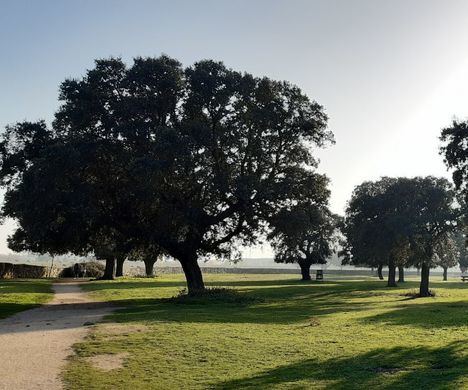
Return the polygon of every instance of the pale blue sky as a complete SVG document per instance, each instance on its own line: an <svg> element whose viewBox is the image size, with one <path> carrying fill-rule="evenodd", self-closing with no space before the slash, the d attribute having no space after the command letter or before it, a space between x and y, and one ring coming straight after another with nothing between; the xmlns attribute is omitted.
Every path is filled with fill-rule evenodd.
<svg viewBox="0 0 468 390"><path fill-rule="evenodd" d="M320 153L321 161L320 169L332 179L332 209L341 214L354 186L367 179L375 179L382 175L447 175L437 150L439 130L455 116L465 118L468 114L468 1L446 0L343 0L225 1L65 0L0 0L0 126L22 120L51 119L57 105L57 87L65 77L80 77L97 57L120 56L130 62L132 57L165 54L178 58L186 65L203 58L223 60L229 67L296 83L312 98L325 106L338 144ZM5 239L12 226L8 223L0 229L0 252L7 252ZM254 250L246 255L262 254Z"/></svg>

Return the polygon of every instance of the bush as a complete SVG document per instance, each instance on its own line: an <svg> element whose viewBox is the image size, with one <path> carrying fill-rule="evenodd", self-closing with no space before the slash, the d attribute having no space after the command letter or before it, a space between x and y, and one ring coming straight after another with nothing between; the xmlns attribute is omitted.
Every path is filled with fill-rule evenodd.
<svg viewBox="0 0 468 390"><path fill-rule="evenodd" d="M105 270L105 266L102 262L96 261L90 261L85 263L86 269L86 276L89 277L98 278L103 276Z"/></svg>
<svg viewBox="0 0 468 390"><path fill-rule="evenodd" d="M90 261L88 262L79 263L86 271L84 277L99 278L104 274L105 266L103 263L96 261ZM75 277L74 266L67 267L63 269L59 276L63 278L71 278Z"/></svg>

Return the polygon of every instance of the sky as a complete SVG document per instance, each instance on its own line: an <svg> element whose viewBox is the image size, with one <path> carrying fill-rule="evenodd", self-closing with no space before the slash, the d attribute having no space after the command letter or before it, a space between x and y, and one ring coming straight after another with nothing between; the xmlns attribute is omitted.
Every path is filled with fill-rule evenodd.
<svg viewBox="0 0 468 390"><path fill-rule="evenodd" d="M319 170L331 178L331 209L342 215L354 187L363 181L377 179L381 176L449 175L438 152L440 129L449 125L453 118L465 119L468 115L468 1L460 0L229 0L169 0L165 1L127 0L0 0L0 128L17 121L44 119L49 122L58 106L58 86L65 78L82 76L96 58L119 56L129 63L137 56L157 56L164 52L188 66L201 59L221 60L232 69L296 83L308 96L323 105L329 117L329 127L335 134L336 144L315 153L320 159ZM7 220L0 228L0 253L8 253L6 238L15 224ZM244 252L247 257L268 255L269 248L259 247Z"/></svg>

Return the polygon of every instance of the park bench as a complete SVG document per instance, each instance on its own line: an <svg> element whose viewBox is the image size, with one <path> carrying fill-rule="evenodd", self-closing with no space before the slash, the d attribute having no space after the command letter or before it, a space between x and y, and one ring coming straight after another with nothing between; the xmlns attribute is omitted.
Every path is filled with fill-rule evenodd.
<svg viewBox="0 0 468 390"><path fill-rule="evenodd" d="M468 274L464 275L461 275L461 278L462 282L468 281Z"/></svg>
<svg viewBox="0 0 468 390"><path fill-rule="evenodd" d="M316 273L316 280L323 280L323 270L317 270Z"/></svg>

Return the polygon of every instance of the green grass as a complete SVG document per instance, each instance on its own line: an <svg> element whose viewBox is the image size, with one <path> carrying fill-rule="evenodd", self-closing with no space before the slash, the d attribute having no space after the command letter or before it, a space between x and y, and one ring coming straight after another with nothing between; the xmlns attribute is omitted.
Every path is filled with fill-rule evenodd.
<svg viewBox="0 0 468 390"><path fill-rule="evenodd" d="M455 389L468 388L468 285L456 282L433 282L431 286L438 293L435 298L410 299L403 294L417 287L417 281L409 281L400 288L386 288L385 283L371 279L330 281L305 283L297 281L295 275L206 275L208 286L226 287L238 290L239 299L224 299L219 302L213 299L177 300L171 299L184 285L182 276L166 276L155 279L128 279L111 282L92 282L86 286L96 299L115 302L127 308L114 313L108 320L122 325L119 331L111 330L108 323L97 326L85 341L75 346L76 354L69 362L63 375L69 389L246 389L313 389L317 388L334 389ZM109 373L92 367L85 357L106 353L128 353L124 366Z"/></svg>
<svg viewBox="0 0 468 390"><path fill-rule="evenodd" d="M24 310L30 309L44 303L52 298L51 282L47 280L0 280L0 318L4 318L11 315Z"/></svg>

